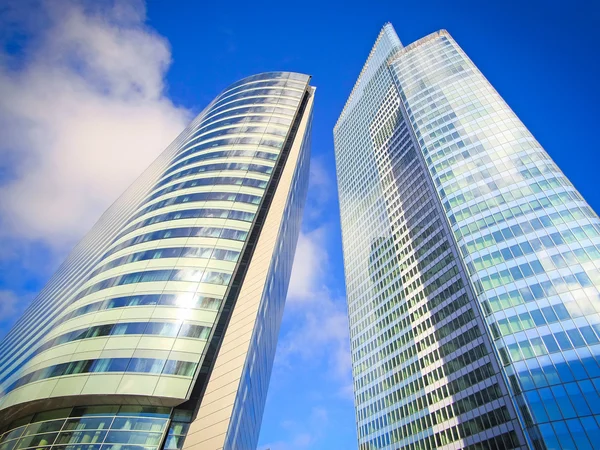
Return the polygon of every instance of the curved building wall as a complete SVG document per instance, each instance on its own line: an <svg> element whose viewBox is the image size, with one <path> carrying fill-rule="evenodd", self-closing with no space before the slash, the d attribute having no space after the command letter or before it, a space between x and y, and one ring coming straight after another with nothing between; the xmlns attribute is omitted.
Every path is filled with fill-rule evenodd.
<svg viewBox="0 0 600 450"><path fill-rule="evenodd" d="M285 152L288 159L278 178L278 185L267 192L271 199L267 214L258 218L257 225L249 239L249 244L253 245L252 254L243 281L239 282L239 292L236 303L223 337L218 359L214 363L196 418L190 426L184 449L204 450L217 449L254 450L257 446L260 427L285 299L308 185L312 96L306 96L301 106L302 114L297 117L292 127L292 132L308 137L304 140L287 141Z"/></svg>
<svg viewBox="0 0 600 450"><path fill-rule="evenodd" d="M290 150L308 140L309 128L304 127L301 134L293 124L311 116L313 91L305 74L274 72L248 77L230 86L216 98L107 212L80 243L0 345L0 387L0 427L5 427L10 420L45 409L104 403L174 407L193 397L199 403L224 335L217 326L227 325L239 293L235 284L251 259L254 245L262 230L284 169L305 178L309 165L300 158L287 158ZM286 245L294 248L298 233L296 226ZM284 204L290 203L289 190L296 187L284 184ZM289 276L286 272L283 291L277 301L283 302ZM281 217L277 216L271 225L279 229ZM266 358L274 358L274 346ZM294 195L305 196L305 189ZM280 250L273 249L274 259ZM186 408L193 411L197 404Z"/></svg>

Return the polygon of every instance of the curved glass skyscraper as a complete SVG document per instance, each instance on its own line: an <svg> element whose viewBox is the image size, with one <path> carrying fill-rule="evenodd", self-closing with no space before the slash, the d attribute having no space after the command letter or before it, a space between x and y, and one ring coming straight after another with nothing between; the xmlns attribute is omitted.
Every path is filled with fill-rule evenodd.
<svg viewBox="0 0 600 450"><path fill-rule="evenodd" d="M404 48L390 24L383 28L334 130L350 323L357 422L360 449L500 448L571 449L600 448L600 220L515 114L446 31L436 32Z"/></svg>
<svg viewBox="0 0 600 450"><path fill-rule="evenodd" d="M180 135L104 215L77 246L0 345L0 450L16 450L25 448L70 450L255 449L257 440L307 187L314 88L309 86L309 75L276 71L248 77L228 87Z"/></svg>

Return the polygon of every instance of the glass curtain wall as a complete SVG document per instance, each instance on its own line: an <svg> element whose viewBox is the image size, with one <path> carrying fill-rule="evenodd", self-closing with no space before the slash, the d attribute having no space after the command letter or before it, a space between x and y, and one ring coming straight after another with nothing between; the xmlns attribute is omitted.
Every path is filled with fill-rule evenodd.
<svg viewBox="0 0 600 450"><path fill-rule="evenodd" d="M536 448L598 448L597 402L600 378L598 335L600 279L600 223L598 217L523 124L451 37L444 31L421 40L417 49L400 54L390 62L403 103L447 216L479 302L529 437Z"/></svg>
<svg viewBox="0 0 600 450"><path fill-rule="evenodd" d="M361 448L488 448L585 449L598 448L599 330L598 322L600 234L598 217L523 124L446 31L437 32L403 48L390 24L383 28L334 130L346 274L359 444Z"/></svg>

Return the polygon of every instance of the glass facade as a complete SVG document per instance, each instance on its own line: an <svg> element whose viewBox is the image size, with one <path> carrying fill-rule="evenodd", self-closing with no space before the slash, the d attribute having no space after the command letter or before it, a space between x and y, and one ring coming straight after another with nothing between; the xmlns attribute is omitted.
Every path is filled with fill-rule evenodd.
<svg viewBox="0 0 600 450"><path fill-rule="evenodd" d="M230 86L209 105L99 220L0 344L0 446L5 449L65 447L93 449L142 448L181 448L189 425L194 424L230 321L235 326L236 303L247 272L257 265L268 267L269 275L258 289L263 293L260 312L246 322L256 338L241 367L246 375L238 383L241 397L232 426L225 429L221 440L243 441L245 445L229 444L224 448L255 448L258 433L246 423L260 424L276 342L306 191L314 87L309 86L310 76L285 72L271 72L248 77ZM267 230L265 222L278 233L278 246L258 261L253 252ZM283 198L284 210L270 206L277 198ZM103 410L89 419L80 410ZM246 399L249 390L254 397Z"/></svg>
<svg viewBox="0 0 600 450"><path fill-rule="evenodd" d="M598 314L600 221L566 177L447 32L439 31L403 48L390 24L384 27L334 130L341 211L359 441L360 448L490 448L583 449L600 448L597 405L600 361Z"/></svg>
<svg viewBox="0 0 600 450"><path fill-rule="evenodd" d="M190 413L163 407L104 405L98 406L77 407L46 411L20 418L9 425L7 430L0 437L0 450L17 450L31 448L44 448L56 450L149 450L163 448L167 450L175 450L180 448L190 421Z"/></svg>

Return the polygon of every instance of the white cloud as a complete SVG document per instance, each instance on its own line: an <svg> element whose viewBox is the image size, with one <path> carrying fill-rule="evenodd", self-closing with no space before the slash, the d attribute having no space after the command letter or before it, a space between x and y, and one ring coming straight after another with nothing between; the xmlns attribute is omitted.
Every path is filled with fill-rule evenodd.
<svg viewBox="0 0 600 450"><path fill-rule="evenodd" d="M317 300L320 292L326 290L324 275L328 261L328 254L325 246L326 242L326 228L322 227L307 233L302 232L299 236L290 281L287 300L289 302L308 302Z"/></svg>
<svg viewBox="0 0 600 450"><path fill-rule="evenodd" d="M350 375L351 366L350 361L348 327L346 312L339 304L323 293L311 306L302 307L300 311L295 312L298 319L295 327L284 336L279 350L283 362L300 358L305 361L313 361L318 358L326 357L329 369L329 375L344 379Z"/></svg>
<svg viewBox="0 0 600 450"><path fill-rule="evenodd" d="M145 26L145 11L143 2L132 0L109 2L73 1L30 2L9 2L7 9L13 28L16 22L32 34L31 40L17 59L7 53L0 55L0 133L3 137L0 147L0 169L4 174L0 191L1 240L17 237L25 242L42 243L61 253L72 246L93 224L100 215L178 134L189 119L189 112L175 106L165 94L165 74L172 60L167 41Z"/></svg>
<svg viewBox="0 0 600 450"><path fill-rule="evenodd" d="M316 224L322 223L324 213L332 206L331 203L336 192L336 186L330 172L326 167L326 163L322 157L313 157L311 160L310 171L309 192L304 219L305 223Z"/></svg>
<svg viewBox="0 0 600 450"><path fill-rule="evenodd" d="M320 406L314 406L306 419L302 421L294 420L285 420L281 422L281 426L289 436L285 441L280 441L259 446L260 450L299 450L312 448L325 434L329 425L329 415L326 409Z"/></svg>
<svg viewBox="0 0 600 450"><path fill-rule="evenodd" d="M294 318L294 326L283 336L278 349L277 363L287 366L294 364L299 358L303 361L314 361L320 358L326 358L328 367L328 375L337 378L341 383L340 394L348 397L348 385L351 385L351 361L349 345L348 322L344 299L334 295L328 286L329 257L327 251L328 229L324 226L307 233L300 234L294 261L288 294L287 307Z"/></svg>
<svg viewBox="0 0 600 450"><path fill-rule="evenodd" d="M17 296L12 292L8 290L0 290L0 325L4 320L9 320L15 315L19 308L18 305L19 304Z"/></svg>

